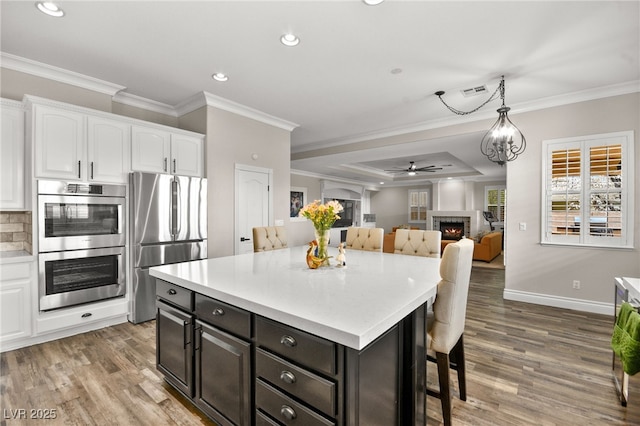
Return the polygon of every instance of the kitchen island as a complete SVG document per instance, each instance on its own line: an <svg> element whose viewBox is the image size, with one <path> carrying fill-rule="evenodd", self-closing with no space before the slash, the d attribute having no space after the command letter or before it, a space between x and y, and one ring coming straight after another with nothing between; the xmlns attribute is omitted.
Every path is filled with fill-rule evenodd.
<svg viewBox="0 0 640 426"><path fill-rule="evenodd" d="M425 311L428 300L435 295L439 279L439 259L349 250L346 268L333 267L309 270L305 262L306 246L287 249L182 263L151 268L149 273L158 279L158 366L169 382L191 399L199 408L221 424L310 424L365 425L420 424L424 423L425 337Z"/></svg>

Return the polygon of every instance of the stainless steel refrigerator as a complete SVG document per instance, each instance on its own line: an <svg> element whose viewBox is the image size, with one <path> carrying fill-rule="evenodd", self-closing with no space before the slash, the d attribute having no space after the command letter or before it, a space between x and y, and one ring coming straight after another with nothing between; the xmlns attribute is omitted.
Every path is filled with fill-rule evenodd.
<svg viewBox="0 0 640 426"><path fill-rule="evenodd" d="M132 285L132 304L129 321L136 324L155 318L155 304L156 290L155 279L149 275L149 267L207 258L207 180L202 178L135 172L130 174L130 236L130 274Z"/></svg>

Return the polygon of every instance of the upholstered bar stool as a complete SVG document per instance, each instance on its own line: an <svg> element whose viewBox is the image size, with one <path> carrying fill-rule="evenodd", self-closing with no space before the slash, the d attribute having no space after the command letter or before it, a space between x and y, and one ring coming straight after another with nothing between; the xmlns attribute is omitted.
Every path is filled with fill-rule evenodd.
<svg viewBox="0 0 640 426"><path fill-rule="evenodd" d="M354 250L373 251L382 252L383 244L383 236L384 232L383 228L370 228L348 227L345 242L345 248Z"/></svg>
<svg viewBox="0 0 640 426"><path fill-rule="evenodd" d="M255 227L252 229L253 233L253 240L254 252L258 252L274 250L286 248L288 247L287 235L286 228L279 226L268 226L266 227Z"/></svg>
<svg viewBox="0 0 640 426"><path fill-rule="evenodd" d="M395 234L394 251L395 254L400 254L440 258L441 231L397 229Z"/></svg>
<svg viewBox="0 0 640 426"><path fill-rule="evenodd" d="M472 240L464 238L457 242L447 245L444 250L440 266L441 280L438 285L437 295L433 307L433 311L427 314L427 361L436 362L437 366L439 383L439 392L427 387L426 391L428 395L441 399L443 417L445 426L451 425L451 417L452 395L450 389L450 368L457 371L460 396L461 400L466 401L466 373L463 338L466 315L466 309L474 245Z"/></svg>

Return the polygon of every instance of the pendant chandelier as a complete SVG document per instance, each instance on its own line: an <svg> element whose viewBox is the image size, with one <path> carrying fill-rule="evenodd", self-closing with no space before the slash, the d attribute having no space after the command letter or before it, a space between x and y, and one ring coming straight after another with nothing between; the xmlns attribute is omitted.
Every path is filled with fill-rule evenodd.
<svg viewBox="0 0 640 426"><path fill-rule="evenodd" d="M499 85L489 99L476 108L470 111L464 111L458 110L448 105L442 98L445 92L439 91L434 93L450 111L458 115L467 115L477 111L491 101L497 98L498 93L502 101L502 106L496 110L500 115L495 123L484 136L482 139L480 148L482 153L491 161L503 166L506 162L515 160L521 154L526 150L526 139L522 133L509 119L507 114L510 108L505 105L504 97L505 89L504 76L502 76Z"/></svg>

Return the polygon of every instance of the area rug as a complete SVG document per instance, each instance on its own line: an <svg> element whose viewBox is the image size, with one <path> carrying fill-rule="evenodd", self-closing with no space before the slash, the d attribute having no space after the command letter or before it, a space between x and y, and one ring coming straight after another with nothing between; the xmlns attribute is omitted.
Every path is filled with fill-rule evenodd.
<svg viewBox="0 0 640 426"><path fill-rule="evenodd" d="M472 263L472 267L482 268L501 269L505 269L504 260L504 256L502 252L500 255L499 255L489 263L482 261L474 260Z"/></svg>

